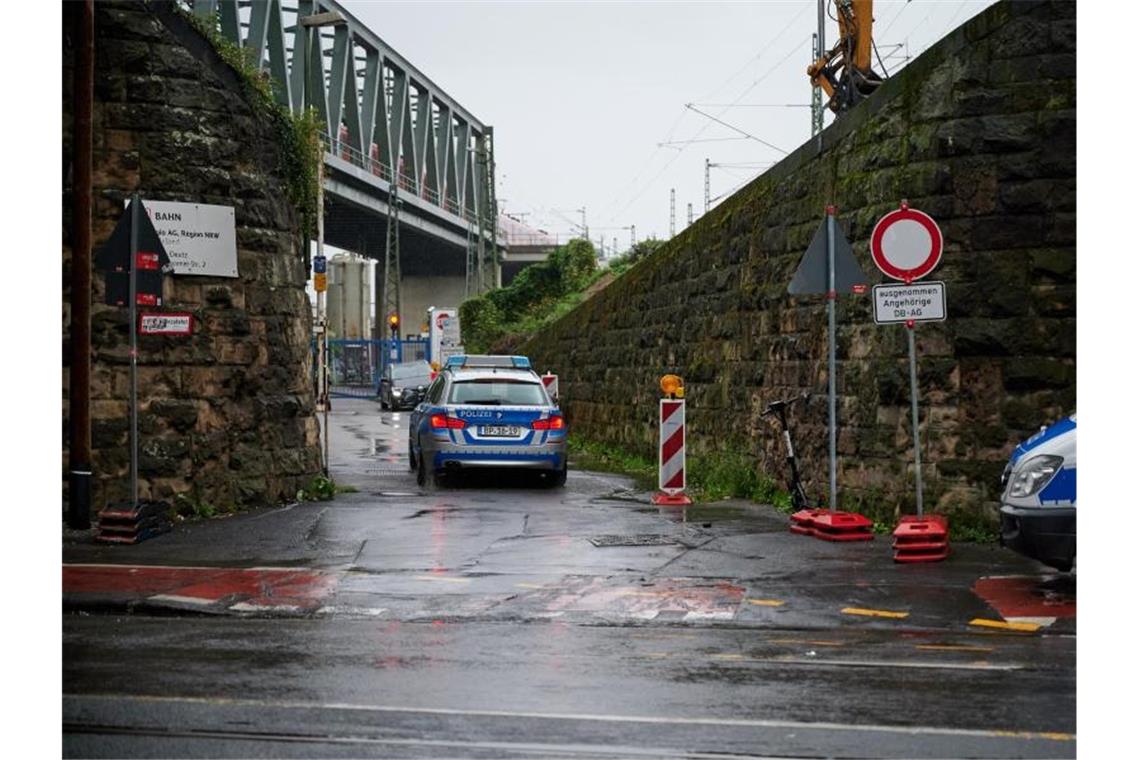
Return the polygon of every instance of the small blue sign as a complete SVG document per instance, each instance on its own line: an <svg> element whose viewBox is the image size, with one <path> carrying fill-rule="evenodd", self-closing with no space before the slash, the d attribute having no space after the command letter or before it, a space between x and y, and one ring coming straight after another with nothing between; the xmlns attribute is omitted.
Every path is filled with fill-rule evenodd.
<svg viewBox="0 0 1140 760"><path fill-rule="evenodd" d="M322 274L326 273L327 265L327 259L323 256L315 256L312 261L313 271L316 274Z"/></svg>

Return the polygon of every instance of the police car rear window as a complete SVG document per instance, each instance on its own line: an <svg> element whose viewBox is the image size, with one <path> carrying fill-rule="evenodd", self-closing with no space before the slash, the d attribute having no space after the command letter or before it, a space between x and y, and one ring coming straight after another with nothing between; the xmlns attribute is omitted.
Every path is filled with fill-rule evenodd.
<svg viewBox="0 0 1140 760"><path fill-rule="evenodd" d="M541 384L497 379L460 380L452 384L448 403L455 404L522 406L536 406L549 404Z"/></svg>

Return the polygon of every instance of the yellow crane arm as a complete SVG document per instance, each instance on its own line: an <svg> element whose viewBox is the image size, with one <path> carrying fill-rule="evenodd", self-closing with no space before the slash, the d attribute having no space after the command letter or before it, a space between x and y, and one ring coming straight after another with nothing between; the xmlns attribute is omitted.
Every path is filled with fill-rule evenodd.
<svg viewBox="0 0 1140 760"><path fill-rule="evenodd" d="M872 54L873 0L835 0L839 30L839 39L832 49L824 52L807 70L813 86L821 87L829 96L829 106L833 111L840 112L848 109L873 92L881 81L881 77L872 69Z"/></svg>

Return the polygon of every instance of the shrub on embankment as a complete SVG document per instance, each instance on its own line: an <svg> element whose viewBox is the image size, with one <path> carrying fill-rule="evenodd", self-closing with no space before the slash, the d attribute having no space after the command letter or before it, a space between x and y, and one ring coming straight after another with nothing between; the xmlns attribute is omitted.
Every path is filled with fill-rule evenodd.
<svg viewBox="0 0 1140 760"><path fill-rule="evenodd" d="M466 301L460 307L460 320L463 344L469 353L509 353L509 346L520 341L543 325L563 315L580 302L583 292L599 275L596 252L591 243L583 239L575 239L555 249L544 262L533 264L521 270L509 285Z"/></svg>

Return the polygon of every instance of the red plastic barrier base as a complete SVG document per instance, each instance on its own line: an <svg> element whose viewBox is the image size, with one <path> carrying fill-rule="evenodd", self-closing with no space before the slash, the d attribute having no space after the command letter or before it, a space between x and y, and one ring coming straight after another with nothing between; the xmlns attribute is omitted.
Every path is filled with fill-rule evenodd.
<svg viewBox="0 0 1140 760"><path fill-rule="evenodd" d="M652 496L651 500L654 505L661 506L687 506L692 504L691 499L683 493L670 495L663 492L657 492Z"/></svg>
<svg viewBox="0 0 1140 760"><path fill-rule="evenodd" d="M936 562L946 559L950 552L948 533L948 519L940 515L931 515L926 517L906 516L901 519L893 534L895 540L893 544L894 560L901 563Z"/></svg>
<svg viewBox="0 0 1140 760"><path fill-rule="evenodd" d="M832 512L826 509L802 510L792 515L789 528L792 532L802 535L810 535L823 540L839 542L873 540L872 522L865 517L856 513L842 512Z"/></svg>

